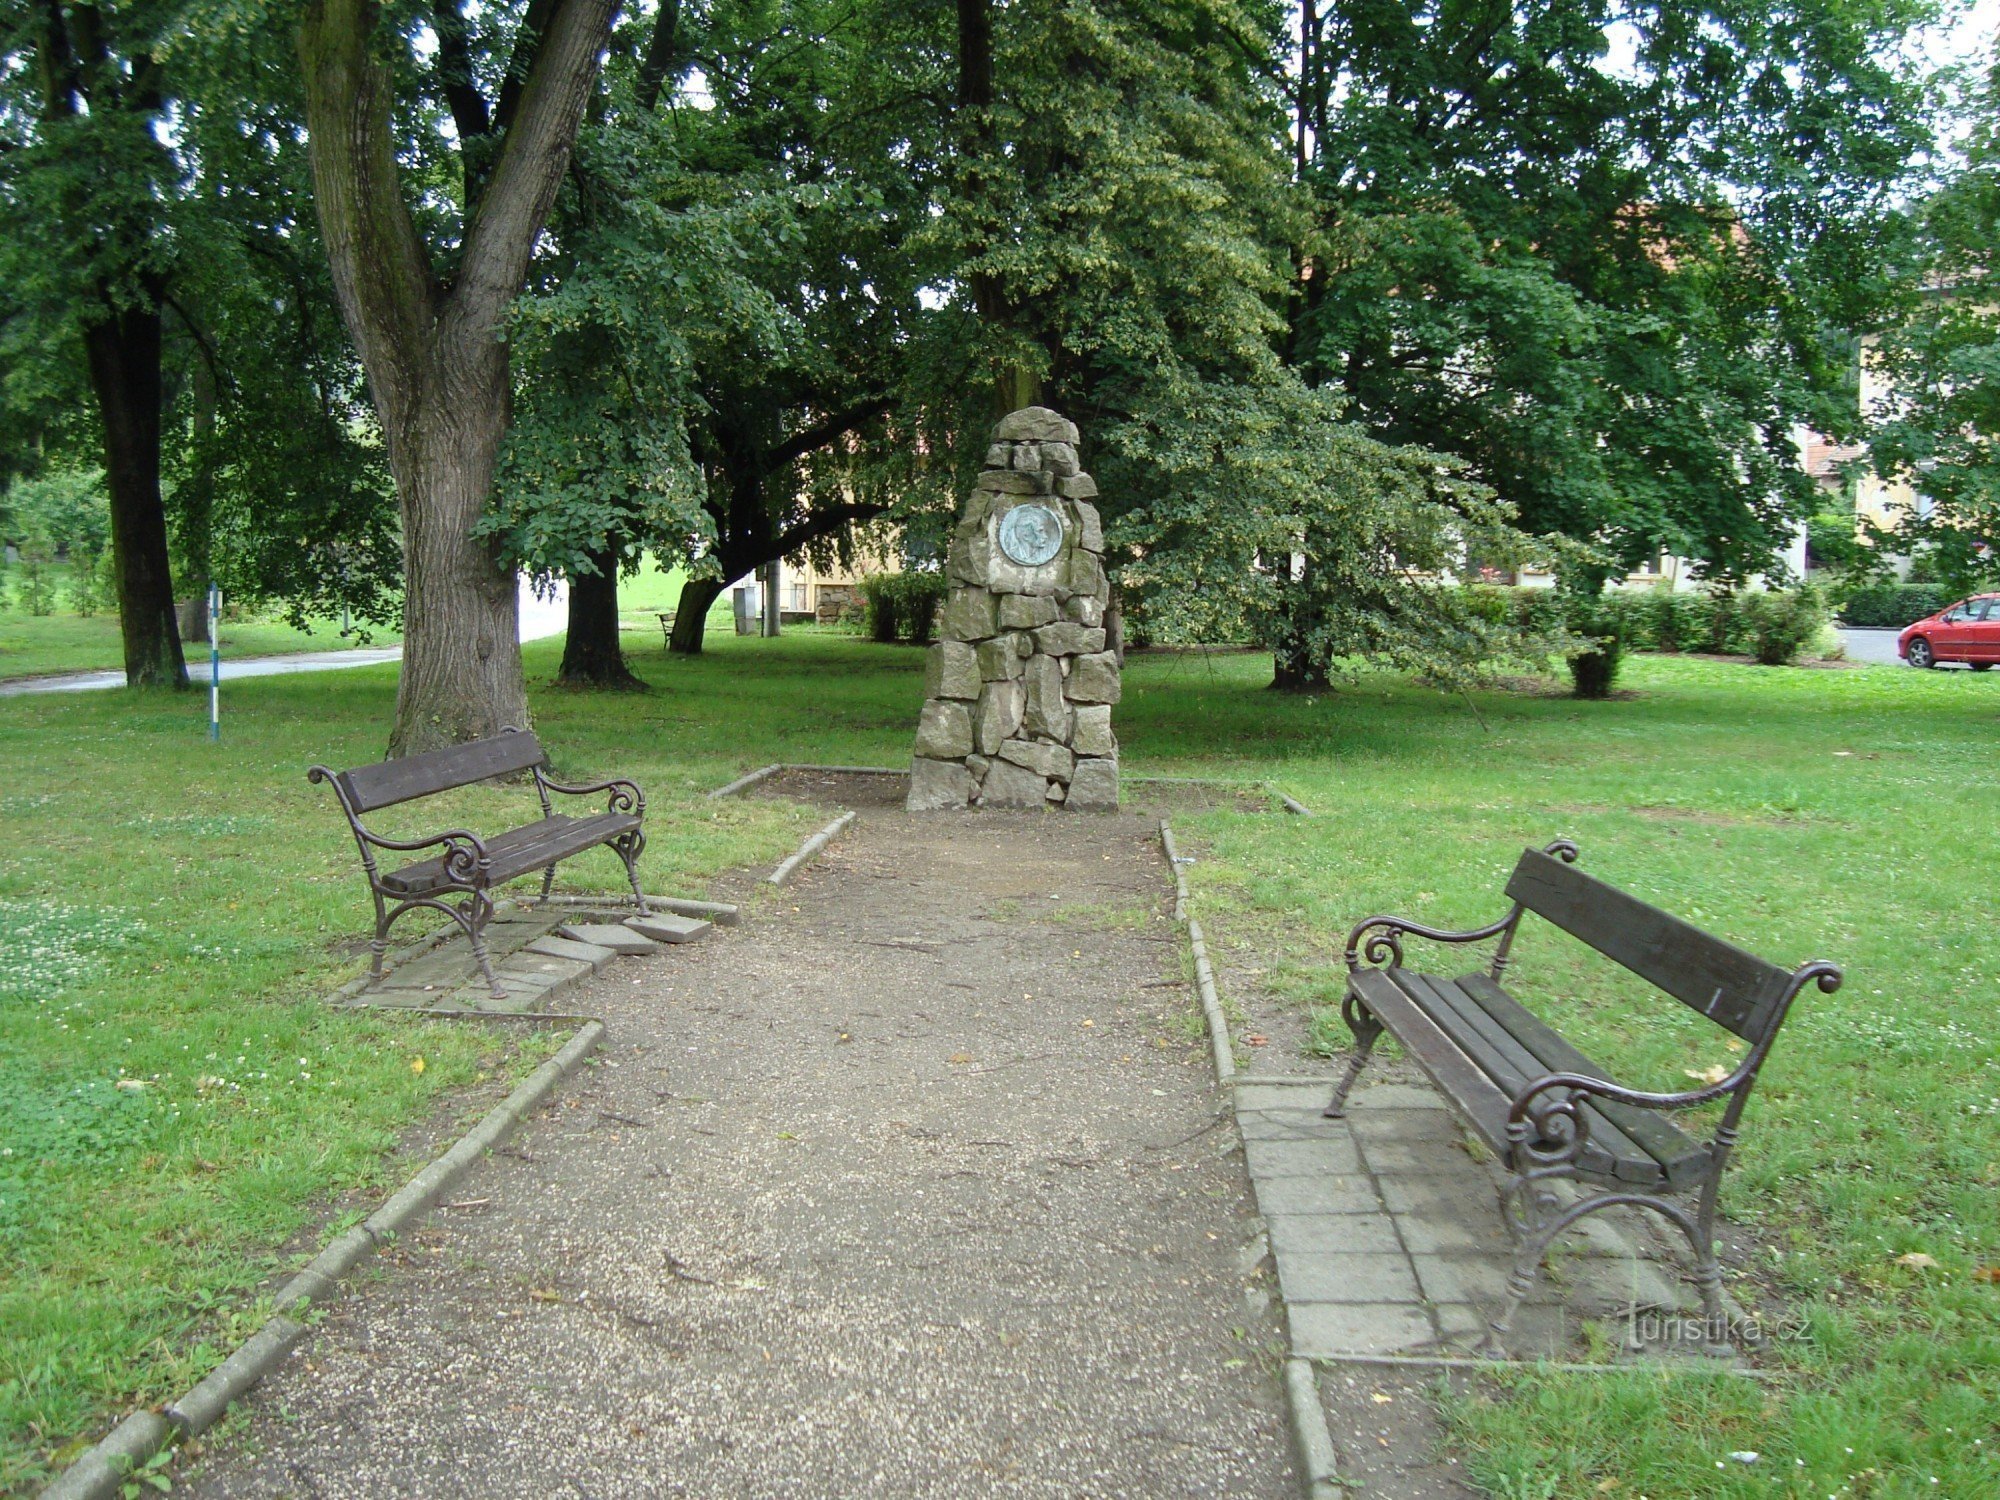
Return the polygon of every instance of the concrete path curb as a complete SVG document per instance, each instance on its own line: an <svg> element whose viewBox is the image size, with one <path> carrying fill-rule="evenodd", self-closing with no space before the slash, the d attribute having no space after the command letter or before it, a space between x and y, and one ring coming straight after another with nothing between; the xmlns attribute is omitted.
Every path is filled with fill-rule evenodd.
<svg viewBox="0 0 2000 1500"><path fill-rule="evenodd" d="M830 841L849 826L857 815L849 810L806 840L795 853L779 864L766 879L767 883L782 887L798 869L822 851Z"/></svg>
<svg viewBox="0 0 2000 1500"><path fill-rule="evenodd" d="M1187 912L1188 891L1181 868L1184 861L1177 849L1170 826L1166 820L1161 820L1160 836L1176 885L1175 919L1181 922L1187 934L1193 958L1196 989L1205 1018L1218 1083L1228 1085L1234 1082L1237 1071L1225 1014L1220 1003L1201 927Z"/></svg>
<svg viewBox="0 0 2000 1500"><path fill-rule="evenodd" d="M346 1273L378 1245L424 1214L487 1150L498 1144L594 1050L606 1030L601 1022L590 1018L558 1053L548 1059L452 1147L430 1163L359 1226L338 1237L282 1288L273 1303L278 1312L193 1388L158 1412L140 1412L128 1417L41 1492L41 1500L106 1500L117 1495L131 1473L173 1442L205 1431L223 1415L230 1403L261 1380L310 1330L285 1312L324 1299Z"/></svg>
<svg viewBox="0 0 2000 1500"><path fill-rule="evenodd" d="M1316 1369L1309 1359L1291 1355L1285 1363L1284 1385L1305 1500L1341 1500L1348 1494L1339 1477L1336 1453L1319 1389ZM1209 1036L1218 1084L1230 1090L1232 1120L1238 1077L1225 1016L1220 1005L1200 925L1187 911L1189 894L1182 868L1187 861L1179 852L1168 820L1160 822L1160 839L1175 885L1174 918L1185 927L1194 959L1195 981ZM1306 809L1294 806L1295 811L1303 815Z"/></svg>

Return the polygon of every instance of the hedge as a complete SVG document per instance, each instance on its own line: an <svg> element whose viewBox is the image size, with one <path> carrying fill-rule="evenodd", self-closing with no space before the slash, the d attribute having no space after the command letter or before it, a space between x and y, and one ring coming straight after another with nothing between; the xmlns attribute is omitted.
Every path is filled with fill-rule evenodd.
<svg viewBox="0 0 2000 1500"><path fill-rule="evenodd" d="M1697 652L1751 655L1766 665L1791 664L1812 641L1828 617L1824 600L1816 589L1707 594L1656 588L1609 590L1594 598L1569 595L1553 589L1499 588L1480 585L1471 589L1477 611L1496 622L1511 620L1542 634L1560 626L1576 636L1597 642L1596 650L1581 652L1569 662L1581 697L1608 694L1624 651Z"/></svg>
<svg viewBox="0 0 2000 1500"><path fill-rule="evenodd" d="M1901 628L1935 613L1956 601L1958 596L1931 584L1886 583L1861 587L1849 595L1840 612L1843 622L1852 626Z"/></svg>
<svg viewBox="0 0 2000 1500"><path fill-rule="evenodd" d="M948 582L941 574L925 572L903 572L869 575L858 584L866 605L867 627L870 638L879 643L890 643L899 639L918 645L928 644L934 636L937 613L948 592Z"/></svg>

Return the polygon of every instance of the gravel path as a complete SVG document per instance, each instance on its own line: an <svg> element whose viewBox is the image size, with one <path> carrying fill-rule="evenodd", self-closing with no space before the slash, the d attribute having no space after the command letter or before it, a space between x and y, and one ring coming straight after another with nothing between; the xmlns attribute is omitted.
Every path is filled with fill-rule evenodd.
<svg viewBox="0 0 2000 1500"><path fill-rule="evenodd" d="M1189 1007L1152 824L1134 817L928 816L870 806L822 861L749 910L741 927L638 967L614 965L575 998L610 1027L598 1064L453 1194L453 1202L333 1308L324 1327L246 1402L175 1489L194 1496L931 1496L1287 1496L1296 1493L1274 1355L1283 1347L1262 1271L1244 1269L1255 1230L1238 1142L1183 1019Z"/></svg>

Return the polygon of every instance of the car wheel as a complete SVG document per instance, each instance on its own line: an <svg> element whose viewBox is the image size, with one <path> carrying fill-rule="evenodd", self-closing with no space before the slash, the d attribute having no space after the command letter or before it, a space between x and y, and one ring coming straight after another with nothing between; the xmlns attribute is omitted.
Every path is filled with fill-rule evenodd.
<svg viewBox="0 0 2000 1500"><path fill-rule="evenodd" d="M1990 670L1993 664L1990 662L1977 662L1969 664L1974 672L1984 672Z"/></svg>
<svg viewBox="0 0 2000 1500"><path fill-rule="evenodd" d="M1922 637L1916 637L1911 640L1907 649L1907 658L1911 666L1920 669L1928 669L1936 666L1936 660L1930 643Z"/></svg>

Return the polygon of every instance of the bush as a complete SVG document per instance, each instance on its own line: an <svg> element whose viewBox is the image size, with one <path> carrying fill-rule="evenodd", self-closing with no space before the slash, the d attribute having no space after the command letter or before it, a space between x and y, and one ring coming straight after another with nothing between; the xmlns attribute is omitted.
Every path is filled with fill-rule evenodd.
<svg viewBox="0 0 2000 1500"><path fill-rule="evenodd" d="M80 617L89 618L116 604L117 581L113 569L113 558L109 547L94 556L73 548L69 566L68 592L72 610Z"/></svg>
<svg viewBox="0 0 2000 1500"><path fill-rule="evenodd" d="M891 644L897 639L898 615L893 580L899 575L879 574L866 577L860 581L859 588L865 604L865 624L870 638L878 644Z"/></svg>
<svg viewBox="0 0 2000 1500"><path fill-rule="evenodd" d="M54 584L50 575L54 565L42 548L31 545L22 552L19 565L20 579L17 592L20 604L30 616L45 617L53 614L56 602Z"/></svg>
<svg viewBox="0 0 2000 1500"><path fill-rule="evenodd" d="M1899 629L1938 611L1953 602L1955 597L1936 585L1884 583L1864 586L1850 593L1840 611L1841 621L1854 626Z"/></svg>
<svg viewBox="0 0 2000 1500"><path fill-rule="evenodd" d="M1591 644L1570 656L1568 661L1575 696L1582 699L1608 699L1615 685L1626 647L1625 629L1634 601L1628 596L1613 594L1594 596L1562 594L1563 623L1575 635Z"/></svg>
<svg viewBox="0 0 2000 1500"><path fill-rule="evenodd" d="M1759 663L1770 666L1791 665L1818 634L1827 619L1827 610L1820 592L1810 586L1794 590L1748 593L1738 596L1737 605L1749 648Z"/></svg>
<svg viewBox="0 0 2000 1500"><path fill-rule="evenodd" d="M872 575L861 580L859 587L865 602L868 633L874 642L888 644L900 639L919 645L929 644L935 633L937 613L948 592L948 582L941 573L911 571Z"/></svg>

